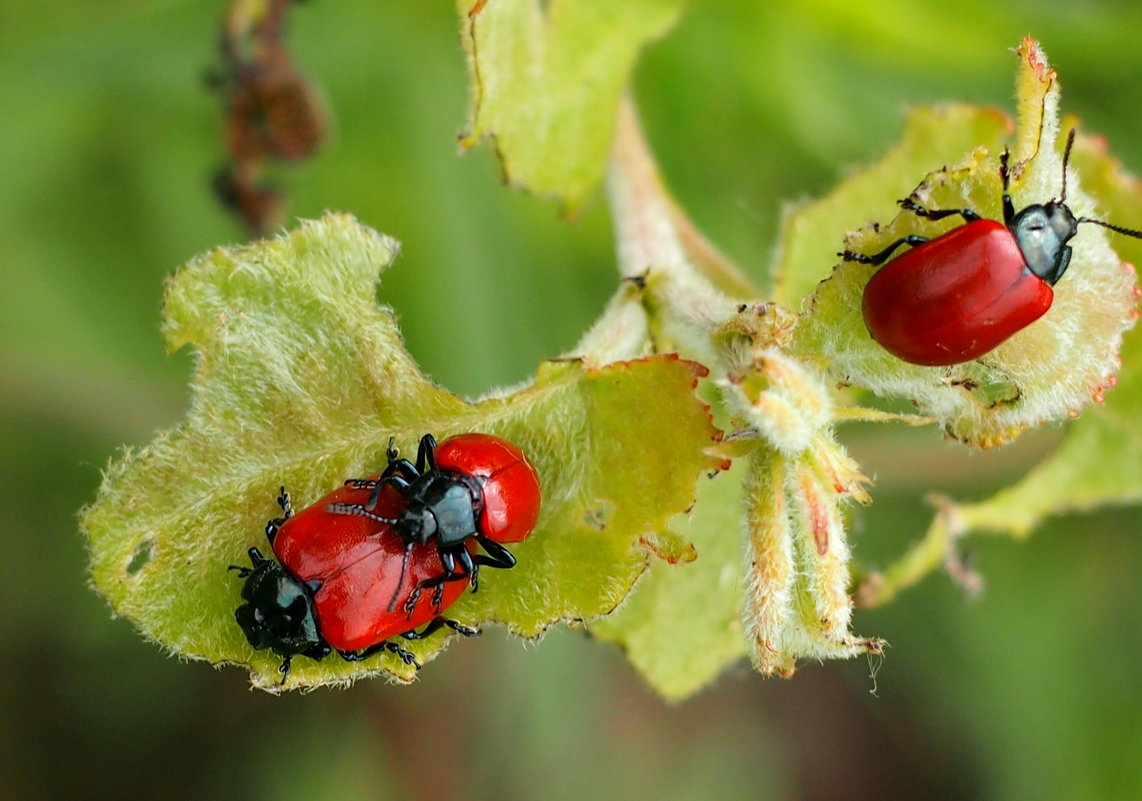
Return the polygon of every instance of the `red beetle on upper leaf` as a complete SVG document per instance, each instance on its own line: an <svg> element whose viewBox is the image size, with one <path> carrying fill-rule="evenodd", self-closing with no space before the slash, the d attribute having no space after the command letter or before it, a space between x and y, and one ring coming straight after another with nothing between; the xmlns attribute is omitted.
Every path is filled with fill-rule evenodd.
<svg viewBox="0 0 1142 801"><path fill-rule="evenodd" d="M1141 232L1085 217L1076 218L1066 204L1066 171L1075 131L1070 131L1064 153L1062 190L1058 199L1025 207L1016 214L1008 189L1008 150L1001 155L1000 171L1003 187L1003 222L984 219L970 209L929 210L908 199L899 201L902 207L932 221L958 215L966 222L934 239L914 235L901 238L873 256L846 251L839 254L844 260L881 266L902 244L913 246L874 274L863 291L862 313L871 337L889 352L905 361L926 366L953 365L982 356L1045 314L1053 302L1053 286L1068 268L1072 251L1067 242L1077 234L1079 223L1094 223L1129 236L1142 238Z"/></svg>
<svg viewBox="0 0 1142 801"><path fill-rule="evenodd" d="M345 660L359 661L387 649L408 664L417 664L413 655L389 639L395 636L418 640L446 625L469 637L477 632L441 616L441 612L457 600L468 585L477 590L479 566L511 568L516 560L501 543L522 542L535 526L541 502L538 476L522 452L510 443L488 434L461 434L447 439L438 446L431 434L422 437L416 464L400 458L390 444L387 469L378 477L353 480L295 516L284 488L278 500L285 515L270 521L265 530L280 564L250 548L251 567L233 567L246 582L236 617L253 648L269 648L284 658L281 668L284 682L295 654L321 659L335 649ZM421 597L424 589L433 589L430 597Z"/></svg>

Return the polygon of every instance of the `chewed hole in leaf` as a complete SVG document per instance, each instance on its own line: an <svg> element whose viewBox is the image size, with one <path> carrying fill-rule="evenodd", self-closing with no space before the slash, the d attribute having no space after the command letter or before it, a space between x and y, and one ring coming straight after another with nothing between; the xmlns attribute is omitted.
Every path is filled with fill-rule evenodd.
<svg viewBox="0 0 1142 801"><path fill-rule="evenodd" d="M155 542L153 537L148 537L139 543L133 552L126 566L126 571L128 575L135 575L147 565L153 557L155 552Z"/></svg>

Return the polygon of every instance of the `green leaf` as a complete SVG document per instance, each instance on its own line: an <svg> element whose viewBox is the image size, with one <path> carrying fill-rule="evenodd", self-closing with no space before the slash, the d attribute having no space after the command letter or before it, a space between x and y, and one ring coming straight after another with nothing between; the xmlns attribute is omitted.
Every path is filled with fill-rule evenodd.
<svg viewBox="0 0 1142 801"><path fill-rule="evenodd" d="M741 469L737 465L726 474L720 474L707 482L700 483L694 510L674 526L677 533L695 546L697 559L655 562L625 604L615 613L590 625L591 631L599 638L616 642L645 681L666 699L679 700L692 695L714 680L727 666L747 654L740 619L742 603L741 530Z"/></svg>
<svg viewBox="0 0 1142 801"><path fill-rule="evenodd" d="M512 548L520 563L513 571L496 571L448 610L451 617L470 625L499 621L518 634L533 637L560 620L589 619L609 612L621 602L650 560L646 540L670 557L686 551L686 545L668 531L668 519L692 506L697 478L720 463L706 451L719 434L694 389L705 368L669 355L588 369L576 360L543 364L533 384L477 403L467 403L426 380L405 351L391 310L375 303L377 273L394 259L398 245L345 215L330 215L274 240L213 251L180 269L167 286L164 333L172 350L191 343L198 355L190 409L184 422L139 451L127 451L109 467L97 501L84 512L82 524L90 542L93 581L116 611L179 656L249 665L255 685L276 688L278 656L251 650L234 619L241 583L227 565L241 562L247 547L265 544L263 530L280 484L289 488L298 509L319 499L348 478L378 473L390 435L407 452L425 431L441 436L476 430L497 434L518 444L540 471L544 508L532 538ZM414 670L387 653L361 663L295 658L290 687L340 683L383 669L402 681L412 679ZM442 648L447 635L407 644L423 664Z"/></svg>
<svg viewBox="0 0 1142 801"><path fill-rule="evenodd" d="M603 177L614 130L617 107L640 49L673 26L683 4L682 0L548 0L494 0L470 17L471 0L458 0L464 22L462 38L469 57L473 102L469 130L460 140L468 148L485 138L492 138L508 182L533 193L558 197L568 212L573 214Z"/></svg>

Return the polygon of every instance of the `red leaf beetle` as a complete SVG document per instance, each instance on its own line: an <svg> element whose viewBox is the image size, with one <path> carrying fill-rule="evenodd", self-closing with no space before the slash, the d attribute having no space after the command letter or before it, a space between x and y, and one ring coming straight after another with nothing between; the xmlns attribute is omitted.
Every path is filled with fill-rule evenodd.
<svg viewBox="0 0 1142 801"><path fill-rule="evenodd" d="M285 683L294 654L321 659L335 650L346 661L359 661L385 650L395 654L407 664L419 666L413 655L390 638L421 639L446 626L469 637L478 632L440 615L470 586L477 590L479 567L512 568L517 560L502 544L523 541L531 532L538 517L541 500L538 475L518 447L491 435L462 433L438 444L430 434L421 438L416 464L400 458L390 442L386 471L370 479L355 479L295 515L284 487L278 500L284 515L269 522L265 530L279 563L252 547L248 553L252 567L232 566L245 581L236 618L254 649L268 648L284 658L280 668Z"/></svg>
<svg viewBox="0 0 1142 801"><path fill-rule="evenodd" d="M864 321L872 338L889 352L907 362L927 366L957 365L984 355L1046 313L1053 301L1053 285L1064 275L1073 253L1067 242L1075 236L1081 223L1093 223L1132 237L1142 238L1142 232L1086 217L1076 218L1065 202L1067 165L1076 132L1070 131L1063 158L1062 190L1058 199L1025 207L1016 214L1009 192L1008 150L1001 155L1000 172L1003 188L1003 222L984 219L970 209L934 210L924 208L909 198L898 202L903 208L932 221L958 215L965 223L933 239L915 235L903 237L874 255L845 251L839 254L845 261L876 265L884 264L902 244L912 247L874 274L864 289L862 307Z"/></svg>

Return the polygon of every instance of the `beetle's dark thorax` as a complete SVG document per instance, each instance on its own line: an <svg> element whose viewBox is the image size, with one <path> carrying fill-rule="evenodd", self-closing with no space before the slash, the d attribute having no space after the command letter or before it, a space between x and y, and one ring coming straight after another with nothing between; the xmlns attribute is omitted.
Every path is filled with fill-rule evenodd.
<svg viewBox="0 0 1142 801"><path fill-rule="evenodd" d="M434 540L442 547L458 544L477 532L477 522L484 506L480 478L457 472L433 470L427 472L412 482L404 493L406 504L395 527L405 542L425 543Z"/></svg>
<svg viewBox="0 0 1142 801"><path fill-rule="evenodd" d="M1034 204L1023 209L1012 218L1008 226L1018 245L1027 268L1037 276L1049 284L1054 285L1065 273L1071 258L1071 249L1067 244L1077 233L1078 221L1065 203L1053 200L1046 204Z"/></svg>

